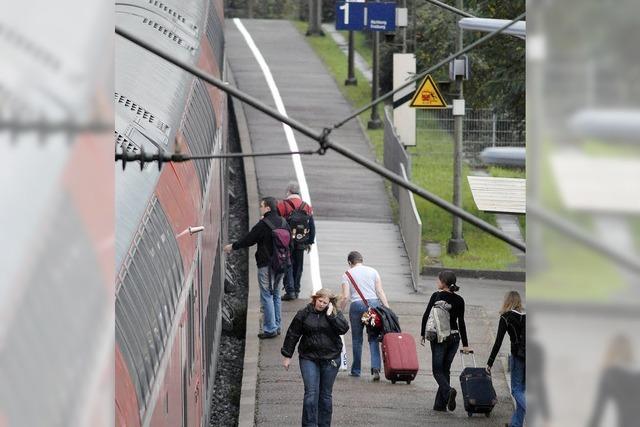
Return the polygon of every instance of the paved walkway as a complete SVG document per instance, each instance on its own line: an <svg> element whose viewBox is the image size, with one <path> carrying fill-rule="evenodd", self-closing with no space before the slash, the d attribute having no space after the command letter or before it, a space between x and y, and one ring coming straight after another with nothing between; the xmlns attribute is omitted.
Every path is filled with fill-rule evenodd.
<svg viewBox="0 0 640 427"><path fill-rule="evenodd" d="M348 57L348 39L343 36L342 32L338 31L333 23L324 23L322 26L323 31L331 37L336 43L344 54ZM363 75L370 85L372 81L372 69L364 58L354 49L354 65Z"/></svg>
<svg viewBox="0 0 640 427"><path fill-rule="evenodd" d="M341 273L345 270L347 252L356 249L362 251L366 262L380 270L384 286L393 308L400 317L403 329L419 336L419 323L434 281L421 284L422 292L412 292L408 261L397 226L393 223L382 179L334 153L323 156L304 157L302 161L317 221L320 276L323 286L338 290ZM318 129L335 122L351 112L351 107L341 95L336 83L296 29L288 21L242 20L244 25L270 68L288 114ZM422 368L418 377L412 384L371 383L366 375L358 379L340 373L334 389L334 425L460 425L469 423L463 410L450 414L434 413L430 410L436 389L430 370L428 352L419 346ZM240 425L283 426L300 424L303 388L296 357L288 373L281 366L280 349L283 337L256 343L257 317L256 281L253 272L250 276L251 285ZM226 30L228 59L238 87L269 104L274 102L258 63L234 22L228 21ZM288 149L282 125L251 108L244 107L247 123L244 132L254 152ZM255 158L256 193L281 197L287 182L295 177L290 158ZM491 321L484 307L469 299L468 320L472 346L476 348L481 359L485 361L491 342ZM355 121L332 133L336 140L373 159L372 150L360 126ZM497 366L494 385L502 399L492 418L479 417L473 422L487 426L506 421L512 409L505 379ZM282 317L285 330L295 312L307 302L301 299L283 304ZM493 284L481 300L495 306L495 298L501 299L506 287L502 284ZM309 295L312 290L307 256L302 294ZM316 143L296 134L299 149L316 148ZM364 349L363 372L369 369L368 352ZM248 209L257 210L257 194L254 194ZM459 375L459 359L454 366L453 376ZM346 334L347 346L350 350L350 335Z"/></svg>

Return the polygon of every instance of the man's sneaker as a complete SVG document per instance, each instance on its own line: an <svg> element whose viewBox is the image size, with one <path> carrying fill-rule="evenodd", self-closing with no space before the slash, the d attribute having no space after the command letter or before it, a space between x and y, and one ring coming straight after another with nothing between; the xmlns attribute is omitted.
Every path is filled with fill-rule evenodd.
<svg viewBox="0 0 640 427"><path fill-rule="evenodd" d="M456 400L457 391L453 388L451 388L449 392L447 404L447 409L448 407L449 411L454 411L456 407L456 403L455 398Z"/></svg>
<svg viewBox="0 0 640 427"><path fill-rule="evenodd" d="M289 301L297 299L297 297L295 294L291 294L287 293L281 297L281 300L284 301Z"/></svg>
<svg viewBox="0 0 640 427"><path fill-rule="evenodd" d="M350 371L349 376L356 377L360 377L360 374L354 373L355 372L351 372Z"/></svg>
<svg viewBox="0 0 640 427"><path fill-rule="evenodd" d="M374 382L376 382L380 381L380 376L379 369L372 369L373 379Z"/></svg>
<svg viewBox="0 0 640 427"><path fill-rule="evenodd" d="M258 338L263 339L267 339L274 338L278 336L277 332L269 333L268 333L263 332L258 334Z"/></svg>

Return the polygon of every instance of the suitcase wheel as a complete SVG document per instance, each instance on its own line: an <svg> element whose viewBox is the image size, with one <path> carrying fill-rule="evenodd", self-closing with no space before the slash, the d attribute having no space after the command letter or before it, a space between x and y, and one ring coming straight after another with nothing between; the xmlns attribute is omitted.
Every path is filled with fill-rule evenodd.
<svg viewBox="0 0 640 427"><path fill-rule="evenodd" d="M486 415L485 416L488 418L490 417L491 413L492 412L488 412L484 414Z"/></svg>
<svg viewBox="0 0 640 427"><path fill-rule="evenodd" d="M471 412L469 412L467 413L468 417L472 417L473 415L473 413Z"/></svg>
<svg viewBox="0 0 640 427"><path fill-rule="evenodd" d="M394 379L390 381L393 383L391 384L396 384L396 380Z"/></svg>
<svg viewBox="0 0 640 427"><path fill-rule="evenodd" d="M411 380L407 380L406 382L408 386L409 385L411 384Z"/></svg>

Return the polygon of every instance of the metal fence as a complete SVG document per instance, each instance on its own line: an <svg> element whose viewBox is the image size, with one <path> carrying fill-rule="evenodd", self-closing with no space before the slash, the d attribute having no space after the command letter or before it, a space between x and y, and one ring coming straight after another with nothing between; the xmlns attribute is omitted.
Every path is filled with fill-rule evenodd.
<svg viewBox="0 0 640 427"><path fill-rule="evenodd" d="M467 109L464 117L463 148L465 159L473 164L480 164L479 155L484 148L491 147L510 146L525 147L525 121L512 119L491 109ZM436 110L426 110L422 109L417 111L416 120L417 144L420 145L426 142L438 142L435 153L439 150L448 155L452 149L453 139L454 119L451 108Z"/></svg>
<svg viewBox="0 0 640 427"><path fill-rule="evenodd" d="M393 110L388 105L384 110L384 151L383 155L384 167L401 176L400 164L403 165L409 180L411 179L411 159L405 149L399 137L396 133L393 122ZM398 186L392 183L392 192L395 198L399 199Z"/></svg>

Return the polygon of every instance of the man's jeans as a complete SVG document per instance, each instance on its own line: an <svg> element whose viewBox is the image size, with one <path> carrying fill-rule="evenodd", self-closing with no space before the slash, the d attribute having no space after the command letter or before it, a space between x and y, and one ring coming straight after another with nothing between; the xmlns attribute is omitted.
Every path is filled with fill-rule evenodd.
<svg viewBox="0 0 640 427"><path fill-rule="evenodd" d="M433 375L439 387L436 396L434 404L434 409L438 410L442 410L446 408L449 394L451 388L450 383L450 369L458 349L460 341L460 334L452 334L448 339L441 343L434 341L430 342L432 354L432 367Z"/></svg>
<svg viewBox="0 0 640 427"><path fill-rule="evenodd" d="M283 274L275 275L271 272L269 267L258 268L258 280L260 288L260 298L263 311L263 332L269 334L276 333L281 325L281 305L279 289L281 285Z"/></svg>
<svg viewBox="0 0 640 427"><path fill-rule="evenodd" d="M288 268L284 280L284 285L286 293L290 295L299 294L301 287L301 278L303 270L304 258L304 249L293 249L291 252L291 264Z"/></svg>
<svg viewBox="0 0 640 427"><path fill-rule="evenodd" d="M304 397L302 421L302 426L327 427L331 426L332 410L332 388L337 375L340 363L340 357L332 360L319 360L317 361L299 358L300 368L304 384Z"/></svg>
<svg viewBox="0 0 640 427"><path fill-rule="evenodd" d="M525 390L526 386L525 369L525 362L523 359L513 356L510 357L511 379L512 396L514 397L516 404L516 408L511 418L510 427L522 427L524 422L526 410Z"/></svg>
<svg viewBox="0 0 640 427"><path fill-rule="evenodd" d="M359 301L351 302L349 310L349 314L352 338L353 360L350 374L359 376L361 373L361 363L363 339L363 333L364 325L361 320L362 315L367 309L363 301ZM371 356L371 368L380 370L381 364L380 346L376 336L369 336L368 339ZM370 307L375 308L380 306L379 299L370 299L368 302Z"/></svg>

